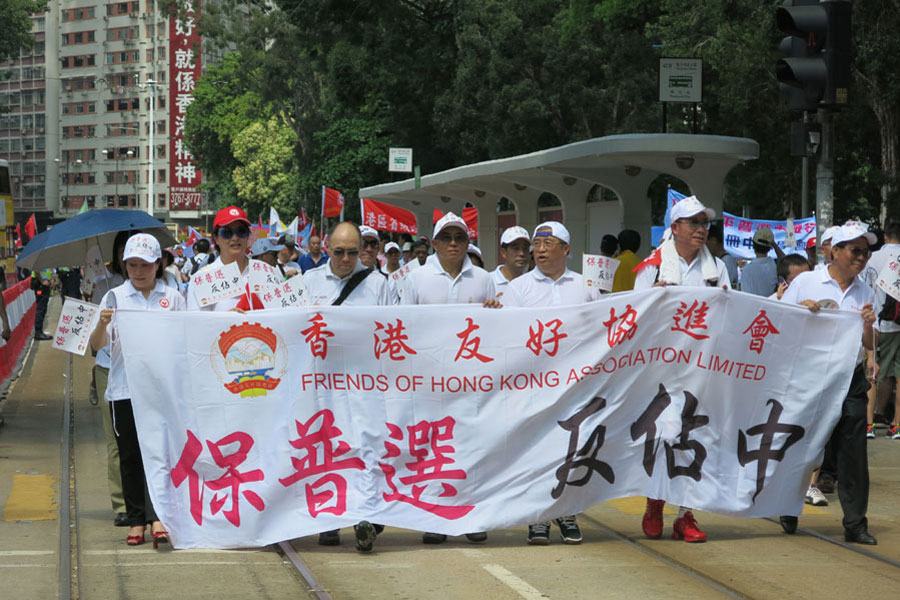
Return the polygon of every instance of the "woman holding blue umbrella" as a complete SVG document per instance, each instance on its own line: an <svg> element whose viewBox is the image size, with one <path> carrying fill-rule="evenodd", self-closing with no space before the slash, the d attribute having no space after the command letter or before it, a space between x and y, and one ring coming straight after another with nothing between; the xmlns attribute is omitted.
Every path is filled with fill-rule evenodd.
<svg viewBox="0 0 900 600"><path fill-rule="evenodd" d="M105 398L110 404L119 452L120 471L127 518L130 528L125 542L130 546L144 544L146 525L150 523L154 546L168 541L168 533L157 517L150 499L143 467L122 350L117 334L114 316L116 309L156 311L161 310L185 310L185 300L178 291L164 283L161 249L158 240L150 235L141 233L131 236L126 243L123 258L128 279L121 285L108 291L99 303L102 308L99 322L91 337L91 345L98 350L110 341L111 357L109 377Z"/></svg>

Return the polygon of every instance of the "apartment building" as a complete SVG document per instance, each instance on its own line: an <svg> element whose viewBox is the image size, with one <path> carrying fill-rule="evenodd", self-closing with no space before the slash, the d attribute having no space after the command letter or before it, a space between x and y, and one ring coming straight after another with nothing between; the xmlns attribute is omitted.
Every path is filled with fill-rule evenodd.
<svg viewBox="0 0 900 600"><path fill-rule="evenodd" d="M200 178L181 142L184 111L192 99L193 82L200 76L201 61L192 58L199 41L190 18L185 22L160 17L153 0L102 3L97 0L51 0L47 12L33 17L36 46L0 66L0 157L9 160L15 185L14 204L18 213L36 212L57 218L76 213L86 201L89 208L135 208L151 212L162 221L196 223L206 212L198 189Z"/></svg>

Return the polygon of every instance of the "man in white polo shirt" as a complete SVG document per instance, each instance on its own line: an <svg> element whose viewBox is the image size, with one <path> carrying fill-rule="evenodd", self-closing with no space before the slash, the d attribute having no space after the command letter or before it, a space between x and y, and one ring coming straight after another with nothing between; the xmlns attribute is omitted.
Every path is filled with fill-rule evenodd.
<svg viewBox="0 0 900 600"><path fill-rule="evenodd" d="M711 219L715 217L715 211L706 207L693 195L680 201L671 208L671 226L659 248L636 268L637 274L633 290L641 290L664 285L699 286L719 286L730 289L730 280L725 263L712 255L706 245ZM699 527L690 508L682 506L673 525L673 537L690 543L704 542L707 536ZM664 500L648 498L642 524L643 533L649 538L655 539L662 536Z"/></svg>
<svg viewBox="0 0 900 600"><path fill-rule="evenodd" d="M513 226L506 229L501 236L501 242L500 255L504 262L491 272L498 298L503 303L503 296L510 282L526 272L529 265L529 255L531 248L530 237L527 230L519 226Z"/></svg>
<svg viewBox="0 0 900 600"><path fill-rule="evenodd" d="M391 304L389 287L386 278L381 274L364 265L361 260L362 240L359 229L356 225L350 222L342 222L335 226L329 235L330 261L320 266L306 271L303 276L312 305L333 305L346 287L352 284L351 291L340 304L344 305L371 306Z"/></svg>
<svg viewBox="0 0 900 600"><path fill-rule="evenodd" d="M473 265L467 254L469 242L468 231L465 221L453 213L448 211L435 225L433 241L435 254L428 257L425 264L409 273L400 304L451 304L474 303L483 304L494 300L496 293L491 277L486 271ZM423 544L439 544L445 542L448 537L443 534L427 532L423 535ZM468 540L475 543L485 542L487 538L486 531L466 534Z"/></svg>
<svg viewBox="0 0 900 600"><path fill-rule="evenodd" d="M873 347L875 335L874 291L858 276L865 269L870 253L869 246L877 242L877 237L856 224L841 226L835 230L831 239L831 262L823 269L798 275L782 297L782 302L805 305L813 312L818 312L826 300L841 309L859 312L864 322L861 345L870 351ZM857 355L857 363L847 395L843 402L841 416L828 443L836 461L839 497L843 512L844 537L846 541L869 545L877 545L877 539L868 532L866 515L869 491L866 432L866 412L868 384L862 360L863 354L861 346L847 349ZM797 526L797 516L781 516L781 523L786 533L794 533Z"/></svg>
<svg viewBox="0 0 900 600"><path fill-rule="evenodd" d="M543 307L576 304L596 299L597 294L584 286L582 275L567 269L566 262L570 249L570 233L560 222L548 221L539 225L535 230L532 242L536 268L510 282L501 300L504 306ZM567 515L553 520L560 529L561 539L568 544L581 544L582 537L575 515ZM548 545L551 522L547 522L529 525L527 542L531 545Z"/></svg>

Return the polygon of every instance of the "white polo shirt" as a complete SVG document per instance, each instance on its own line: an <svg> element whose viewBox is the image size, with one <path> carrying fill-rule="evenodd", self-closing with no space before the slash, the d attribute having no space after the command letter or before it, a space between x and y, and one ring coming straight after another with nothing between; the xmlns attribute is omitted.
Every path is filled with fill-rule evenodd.
<svg viewBox="0 0 900 600"><path fill-rule="evenodd" d="M490 272L497 296L502 298L504 293L508 292L508 287L510 282L501 271L502 265L500 265L494 270Z"/></svg>
<svg viewBox="0 0 900 600"><path fill-rule="evenodd" d="M542 273L538 267L510 282L508 289L500 301L504 306L517 307L539 307L578 304L595 300L598 295L595 291L585 288L582 275L568 269L559 278L554 280Z"/></svg>
<svg viewBox="0 0 900 600"><path fill-rule="evenodd" d="M111 289L122 285L125 281L124 277L117 273L113 273L107 269L106 276L99 276L94 279L94 290L92 299L101 299ZM95 361L95 365L110 369L110 345L108 342L107 345L100 349L97 353ZM107 308L103 303L97 304L102 308Z"/></svg>
<svg viewBox="0 0 900 600"><path fill-rule="evenodd" d="M491 275L483 269L472 264L468 256L464 257L462 271L454 278L443 269L436 254L428 257L424 265L414 270L406 276L408 280L405 284L401 304L450 304L481 303L496 296L496 291Z"/></svg>
<svg viewBox="0 0 900 600"><path fill-rule="evenodd" d="M244 295L241 295L225 299L213 304L201 307L190 285L188 285L187 294L187 310L224 311L230 310L236 307ZM263 262L253 259L249 259L247 267L242 272L242 285L246 291L247 285L248 287L252 263L257 262ZM221 267L225 266L220 257L217 257L216 260L197 272L195 274L201 273Z"/></svg>
<svg viewBox="0 0 900 600"><path fill-rule="evenodd" d="M830 275L829 269L824 268L820 270L801 273L792 282L782 297L781 302L797 304L805 300L813 300L817 302L826 299L830 299L837 303L839 308L843 310L860 311L864 305L874 301L874 291L857 275L847 289L842 291L839 284ZM857 361L857 365L861 362L864 356L861 338Z"/></svg>
<svg viewBox="0 0 900 600"><path fill-rule="evenodd" d="M356 273L366 268L358 259L352 273L341 279L333 273L330 261L318 267L306 271L302 276L308 291L311 304L320 306L331 305L336 300L347 281ZM363 280L356 287L342 304L342 306L364 306L387 305L391 304L391 291L387 278L377 271L373 271Z"/></svg>
<svg viewBox="0 0 900 600"><path fill-rule="evenodd" d="M703 276L699 254L689 265L679 254L679 263L681 267L682 279L681 285L686 286L706 287L707 283ZM655 284L658 267L648 265L639 271L635 280L634 290L650 289ZM730 278L725 264L721 259L714 257L718 273L717 287L723 287L731 288Z"/></svg>
<svg viewBox="0 0 900 600"><path fill-rule="evenodd" d="M104 294L99 305L104 308L112 306L119 309L154 311L175 310L185 310L186 306L184 297L176 290L157 279L155 286L147 299L128 281ZM115 315L107 326L107 335L110 342L110 367L108 383L105 396L107 402L131 398L124 367L124 359L122 354L121 345L116 329L116 320ZM110 294L115 294L115 303L109 301Z"/></svg>

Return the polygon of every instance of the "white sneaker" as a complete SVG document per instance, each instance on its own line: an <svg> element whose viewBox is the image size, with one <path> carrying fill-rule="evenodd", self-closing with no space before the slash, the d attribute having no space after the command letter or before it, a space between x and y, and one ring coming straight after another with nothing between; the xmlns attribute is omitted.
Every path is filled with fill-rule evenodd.
<svg viewBox="0 0 900 600"><path fill-rule="evenodd" d="M805 502L814 506L828 506L828 501L822 492L815 486L810 486L807 491L805 498Z"/></svg>

